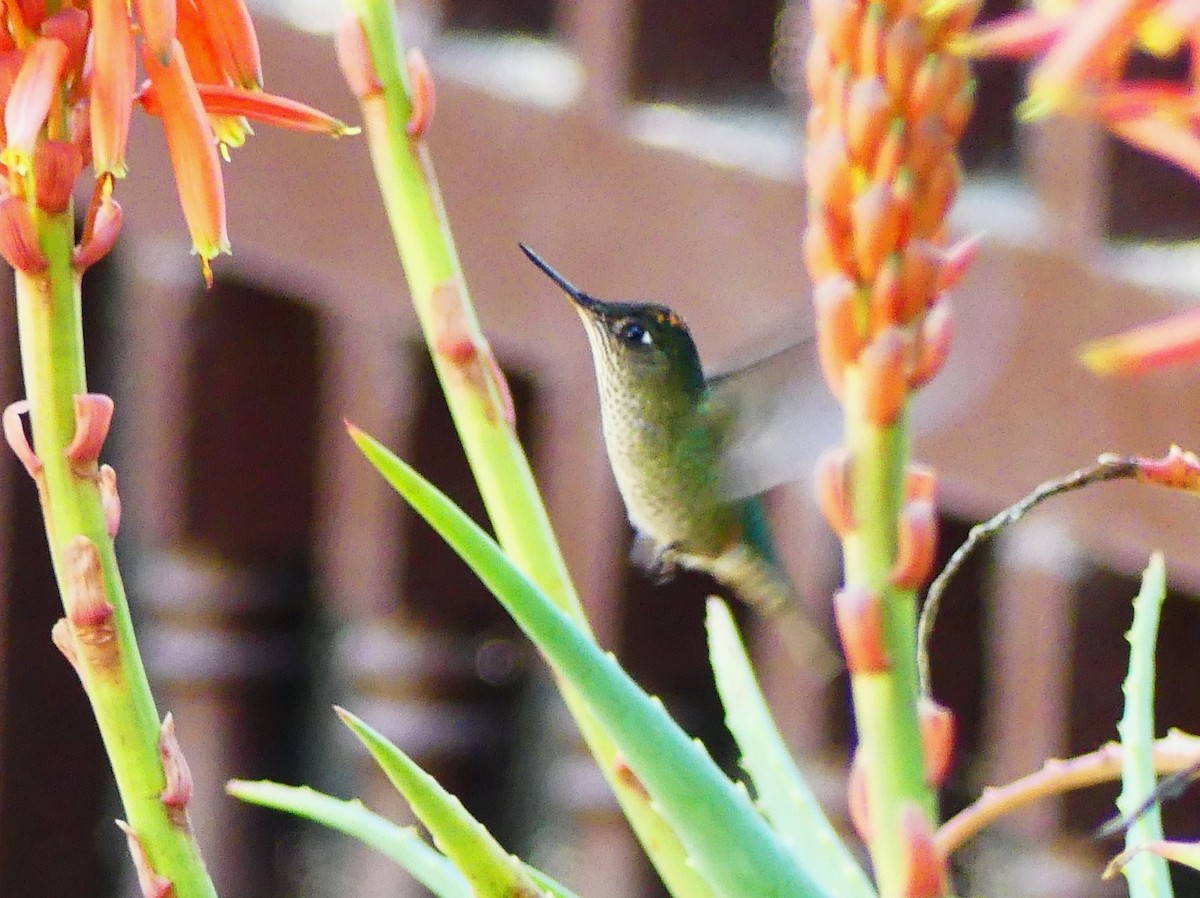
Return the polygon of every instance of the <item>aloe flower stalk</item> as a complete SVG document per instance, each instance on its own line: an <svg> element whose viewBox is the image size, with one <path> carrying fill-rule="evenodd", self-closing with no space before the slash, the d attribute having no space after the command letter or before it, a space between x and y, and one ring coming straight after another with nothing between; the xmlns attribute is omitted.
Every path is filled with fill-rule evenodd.
<svg viewBox="0 0 1200 898"><path fill-rule="evenodd" d="M847 581L835 600L835 615L850 673L859 739L850 782L852 817L869 848L881 896L939 896L948 888L944 859L934 845L935 788L945 772L952 743L953 723L945 709L919 704L915 650L916 590L928 579L936 549L935 480L931 471L909 464L907 405L909 397L938 371L948 352L952 321L946 293L974 255L974 242L946 247L946 217L962 177L955 149L973 106L974 84L966 61L948 50L975 17L973 2L935 4L818 0L811 7L814 28L805 68L811 95L806 166L810 203L804 250L812 279L820 355L826 379L845 409L846 445L827 454L816 475L820 504L843 543Z"/></svg>
<svg viewBox="0 0 1200 898"><path fill-rule="evenodd" d="M4 436L36 484L65 615L53 629L52 639L74 668L89 698L113 771L126 819L120 822L146 898L209 898L215 894L187 819L193 784L169 714L160 721L138 650L113 543L120 524L121 506L115 470L99 461L114 410L111 398L87 392L79 289L83 271L112 249L123 219L113 188L126 175L125 150L136 84L134 62L139 45L152 85L155 111L163 118L184 212L207 279L210 259L228 250L223 184L203 92L192 76L186 50L176 38L176 0L138 0L132 14L125 0L51 3L8 3L0 7L0 100L4 105L0 153L0 254L14 268L21 356L26 396L2 413ZM272 110L279 122L314 129L308 108L257 91L218 97L221 114L240 115L243 105L261 117ZM96 179L83 231L76 236L72 195L87 161ZM257 59L257 46L249 47L244 9L226 42L247 44L238 59ZM346 133L345 127L325 119L328 133ZM242 0L221 0L224 17ZM204 9L211 0L178 0Z"/></svg>

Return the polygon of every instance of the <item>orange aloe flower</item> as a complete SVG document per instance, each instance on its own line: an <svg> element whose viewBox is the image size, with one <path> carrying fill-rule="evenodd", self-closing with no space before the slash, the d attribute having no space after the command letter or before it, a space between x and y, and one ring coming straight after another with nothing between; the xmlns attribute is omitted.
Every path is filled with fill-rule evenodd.
<svg viewBox="0 0 1200 898"><path fill-rule="evenodd" d="M959 43L958 50L973 56L1008 56L1033 60L1027 97L1018 113L1027 118L1038 118L1057 111L1095 120L1119 139L1170 162L1200 179L1200 3L1195 0L1072 0L1066 6L1046 7L1004 17L972 32ZM1189 313L1083 346L1079 359L1096 373L1129 374L1200 359L1200 315ZM1124 79L1125 64L1135 51L1171 58L1190 45L1189 76L1181 82Z"/></svg>
<svg viewBox="0 0 1200 898"><path fill-rule="evenodd" d="M115 180L126 176L126 149L134 100L162 120L184 215L206 278L211 279L209 260L229 250L220 155L243 143L250 131L247 119L338 136L357 130L304 104L263 92L259 46L243 0L131 0L72 0L47 7L46 0L9 0L0 3L0 104L3 108L0 157L0 254L25 271L45 269L37 244L28 242L35 208L50 214L69 213L71 191L85 161L91 163L96 181L88 223L73 257L80 270L103 256L114 243L121 221L120 207L111 196ZM136 62L139 51L150 82L136 92Z"/></svg>

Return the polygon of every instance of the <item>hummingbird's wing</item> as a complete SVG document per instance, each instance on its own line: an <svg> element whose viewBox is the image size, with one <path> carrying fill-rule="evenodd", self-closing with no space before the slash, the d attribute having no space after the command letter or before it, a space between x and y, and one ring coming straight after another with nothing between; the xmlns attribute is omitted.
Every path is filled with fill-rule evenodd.
<svg viewBox="0 0 1200 898"><path fill-rule="evenodd" d="M742 367L705 374L710 406L718 426L722 489L728 499L741 499L811 472L820 453L841 439L842 410L830 393L820 373L815 342L812 338L793 344Z"/></svg>

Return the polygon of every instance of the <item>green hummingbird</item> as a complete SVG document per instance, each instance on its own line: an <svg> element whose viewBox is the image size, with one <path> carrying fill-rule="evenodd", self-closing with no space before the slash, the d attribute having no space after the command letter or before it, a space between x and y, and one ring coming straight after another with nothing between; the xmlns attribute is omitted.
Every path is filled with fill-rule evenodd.
<svg viewBox="0 0 1200 898"><path fill-rule="evenodd" d="M635 533L634 560L663 579L679 567L706 572L752 607L776 622L788 647L806 666L828 672L841 666L833 652L803 615L794 589L774 553L763 504L757 494L810 468L817 451L836 442L841 412L821 382L810 375L816 368L811 341L788 348L743 368L722 374L705 374L694 342L683 319L669 307L653 303L601 301L576 288L527 246L520 244L524 254L571 298L586 327L598 383L604 439L611 468Z"/></svg>

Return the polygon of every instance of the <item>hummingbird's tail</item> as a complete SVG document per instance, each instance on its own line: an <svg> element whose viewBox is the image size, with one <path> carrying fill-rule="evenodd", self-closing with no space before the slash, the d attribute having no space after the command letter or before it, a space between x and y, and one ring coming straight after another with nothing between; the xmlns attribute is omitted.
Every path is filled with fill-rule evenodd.
<svg viewBox="0 0 1200 898"><path fill-rule="evenodd" d="M776 628L786 648L798 664L824 680L832 679L845 667L842 658L821 634L819 629L800 605L800 600L782 568L748 544L739 542L705 564L705 568L717 581L735 591L740 599L771 622Z"/></svg>

